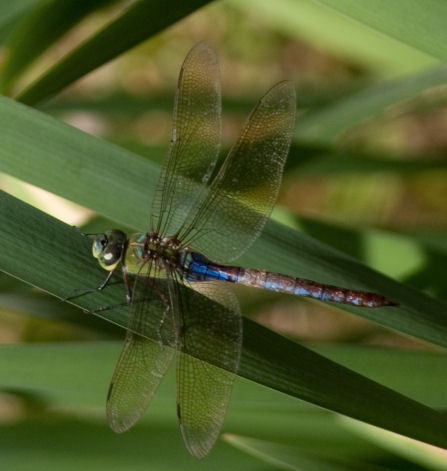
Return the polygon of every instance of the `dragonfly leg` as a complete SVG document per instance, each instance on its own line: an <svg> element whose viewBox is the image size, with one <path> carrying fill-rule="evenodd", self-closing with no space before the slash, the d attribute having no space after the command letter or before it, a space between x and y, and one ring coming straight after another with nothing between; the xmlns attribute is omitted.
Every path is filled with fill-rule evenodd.
<svg viewBox="0 0 447 471"><path fill-rule="evenodd" d="M101 306L93 311L92 310L93 314L125 306L130 305L132 298L132 292L130 286L130 282L127 269L123 263L122 267L122 271L123 281L125 285L126 289L126 303L122 303L111 305L105 306ZM93 291L97 290L99 291L103 289L108 285L111 278L115 270L111 270L108 274L104 281L102 282L100 286L92 290Z"/></svg>
<svg viewBox="0 0 447 471"><path fill-rule="evenodd" d="M113 270L109 272L108 273L106 277L102 283L95 289L99 291L100 291L104 289L109 283L110 280L114 273L114 270Z"/></svg>
<svg viewBox="0 0 447 471"><path fill-rule="evenodd" d="M119 307L122 307L126 305L130 305L132 298L132 292L130 286L130 282L127 269L123 264L122 269L123 281L125 285L126 289L126 303L122 303L108 306L102 306L98 308L93 311L94 313L112 309ZM110 280L116 270L111 270L113 271L109 271L106 277L102 283L96 288L89 289L83 290L83 292L75 297L97 291L100 291L110 284ZM72 299L70 298L64 298L67 299Z"/></svg>
<svg viewBox="0 0 447 471"><path fill-rule="evenodd" d="M66 297L62 298L62 301L66 301L80 297L84 296L84 295L103 290L109 283L114 271L110 271L107 275L103 282L97 287L95 288L88 288L76 289L72 291Z"/></svg>
<svg viewBox="0 0 447 471"><path fill-rule="evenodd" d="M119 308L127 307L127 302L123 302L123 303L112 304L110 305L100 306L96 308L93 310L86 310L84 311L88 314L92 313L94 314L98 314L102 312L111 310Z"/></svg>

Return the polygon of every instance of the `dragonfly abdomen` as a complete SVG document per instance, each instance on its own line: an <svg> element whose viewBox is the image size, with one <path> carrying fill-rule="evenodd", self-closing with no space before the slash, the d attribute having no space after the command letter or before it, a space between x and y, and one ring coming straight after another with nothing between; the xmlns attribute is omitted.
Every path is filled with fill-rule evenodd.
<svg viewBox="0 0 447 471"><path fill-rule="evenodd" d="M260 270L241 269L237 282L243 284L251 286L302 297L309 297L320 300L371 308L385 306L395 305L396 304L384 296L374 293L342 288L337 286L321 284L313 281Z"/></svg>
<svg viewBox="0 0 447 471"><path fill-rule="evenodd" d="M219 281L236 283L258 288L304 297L308 297L320 300L371 308L396 305L396 303L381 295L374 293L342 288L337 286L321 284L313 281L265 271L252 269L245 269L241 267L220 265L210 261L205 257L197 253L188 253L185 260L186 276L187 281Z"/></svg>

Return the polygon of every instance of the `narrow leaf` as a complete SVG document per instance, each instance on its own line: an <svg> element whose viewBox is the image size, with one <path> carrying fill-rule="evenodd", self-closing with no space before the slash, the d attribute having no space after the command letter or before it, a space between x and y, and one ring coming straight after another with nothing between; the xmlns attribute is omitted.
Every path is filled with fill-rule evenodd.
<svg viewBox="0 0 447 471"><path fill-rule="evenodd" d="M309 112L301 118L295 133L295 139L301 142L324 144L331 143L349 129L356 126L365 119L374 117L382 113L390 106L415 97L418 94L427 89L443 85L447 82L447 67L443 66L408 78L379 84L353 93L324 108Z"/></svg>
<svg viewBox="0 0 447 471"><path fill-rule="evenodd" d="M190 0L186 2L182 0L168 0L161 2L153 0L139 0L128 8L124 13L107 25L91 38L87 40L57 64L16 98L26 104L35 104L52 96L76 80L143 41L147 39L206 4L210 0Z"/></svg>
<svg viewBox="0 0 447 471"><path fill-rule="evenodd" d="M364 471L386 471L388 468L370 465L364 462L343 459L339 456L332 456L327 454L311 452L307 450L285 445L281 443L241 436L233 435L225 435L224 439L237 448L255 457L264 462L276 467L278 469L284 469L290 471L356 471L360 469Z"/></svg>
<svg viewBox="0 0 447 471"><path fill-rule="evenodd" d="M447 4L442 0L422 0L415 2L408 2L408 0L395 0L391 2L384 0L376 0L372 3L368 0L320 0L319 3L329 7L343 15L363 24L367 27L389 36L419 50L438 58L444 62L447 58L447 33L444 21L447 15Z"/></svg>
<svg viewBox="0 0 447 471"><path fill-rule="evenodd" d="M239 9L244 9L249 16L254 9L258 15L264 15L269 24L273 24L277 30L300 41L307 41L321 49L331 52L338 56L342 55L354 62L373 70L376 75L385 76L400 76L436 66L439 60L419 49L389 35L384 34L378 29L367 27L363 23L354 20L347 14L342 14L336 9L337 1L331 1L333 9L328 8L325 3L312 0L277 0L273 2L266 0L246 0L242 3L238 0L231 0L235 7ZM373 10L381 20L388 21L365 0L359 2L346 0L345 4L349 3L352 11L358 4L367 11ZM405 15L406 27L408 31L413 31L415 22L413 17ZM430 42L430 35L424 33L425 41ZM389 10L397 2L388 2ZM407 11L411 10L407 2L403 8ZM422 0L418 4L424 5ZM347 5L344 11L348 11ZM402 4L405 0L397 3Z"/></svg>
<svg viewBox="0 0 447 471"><path fill-rule="evenodd" d="M7 91L13 79L25 69L51 45L64 34L74 25L93 11L106 5L116 2L118 0L98 0L92 1L66 0L62 2L54 0L43 3L29 15L16 27L8 45L8 56L2 68L2 72L0 76L0 85L3 92Z"/></svg>

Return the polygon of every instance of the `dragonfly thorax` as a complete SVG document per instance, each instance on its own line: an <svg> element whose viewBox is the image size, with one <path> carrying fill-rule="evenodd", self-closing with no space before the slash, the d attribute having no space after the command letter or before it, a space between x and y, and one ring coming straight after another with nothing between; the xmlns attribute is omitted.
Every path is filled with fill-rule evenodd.
<svg viewBox="0 0 447 471"><path fill-rule="evenodd" d="M130 273L138 273L141 269L143 265L151 265L156 267L161 270L168 271L173 271L181 267L180 259L184 249L176 237L161 237L155 233L137 233L130 236L128 242L125 258L125 263L127 268Z"/></svg>

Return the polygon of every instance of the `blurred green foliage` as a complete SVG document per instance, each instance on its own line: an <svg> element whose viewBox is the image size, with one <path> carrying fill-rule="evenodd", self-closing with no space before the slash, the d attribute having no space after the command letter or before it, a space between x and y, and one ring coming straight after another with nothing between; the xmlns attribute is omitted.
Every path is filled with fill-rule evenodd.
<svg viewBox="0 0 447 471"><path fill-rule="evenodd" d="M322 281L388 290L402 303L396 314L350 311L375 322L347 315L334 307L265 293L239 291L243 314L293 338L338 344L316 350L336 362L335 367L297 348L297 358L315 361L303 366L301 379L290 363L289 393L330 409L346 412L356 406L356 416L380 417L379 409L401 428L419 422L418 439L442 444L442 415L435 412L446 408L445 356L435 345L446 345L447 229L447 118L445 93L447 44L444 21L447 7L441 0L395 1L228 0L220 2L180 1L99 1L18 0L0 5L1 93L42 110L42 115L2 97L0 101L0 155L1 185L6 191L72 224L77 221L64 204L23 185L24 180L109 218L88 221L92 231L119 224L145 230L152 190L169 140L171 110L176 79L182 59L193 44L205 38L215 46L221 62L224 99L224 147L232 145L251 106L274 82L288 78L296 83L299 117L278 208L272 217L291 230L272 221L263 237L242 262L248 266L280 270ZM367 426L363 429L335 414L243 380L237 384L225 431L232 434L224 438L243 452L222 443L199 465L183 449L174 419L174 377L168 377L148 414L149 419L124 436L115 436L105 428L104 401L121 330L6 275L0 279L0 342L18 344L1 348L1 459L6 469L148 468L260 469L259 459L281 469L446 469L445 452ZM2 198L0 270L62 298L74 287L102 277L79 234L49 221L38 212ZM257 366L245 363L240 374L276 388L274 366L262 377L261 355ZM411 417L411 404L384 391L381 397L368 377L414 400L422 419ZM248 328L255 355L288 345L274 336L270 346L256 345L256 327ZM361 374L358 391L344 391L355 376L336 367L341 364ZM63 126L52 116L119 146L102 142ZM342 252L395 279L388 280L343 256ZM119 284L110 289L112 298L122 295ZM409 348L408 352L369 346ZM91 214L77 211L85 219Z"/></svg>

